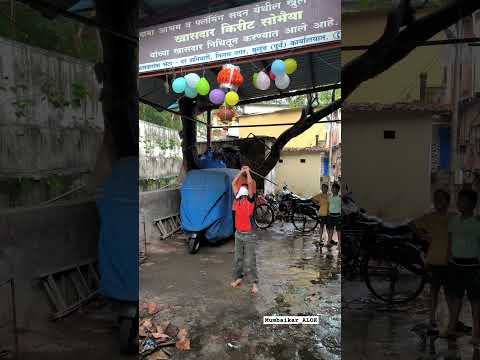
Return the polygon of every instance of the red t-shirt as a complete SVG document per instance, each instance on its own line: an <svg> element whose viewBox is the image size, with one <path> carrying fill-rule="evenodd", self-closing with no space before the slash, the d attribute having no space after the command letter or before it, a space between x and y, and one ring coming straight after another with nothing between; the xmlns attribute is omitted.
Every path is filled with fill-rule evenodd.
<svg viewBox="0 0 480 360"><path fill-rule="evenodd" d="M254 198L244 197L238 200L235 199L232 208L233 211L235 211L235 229L240 232L246 232L244 233L252 232L251 218L254 212Z"/></svg>

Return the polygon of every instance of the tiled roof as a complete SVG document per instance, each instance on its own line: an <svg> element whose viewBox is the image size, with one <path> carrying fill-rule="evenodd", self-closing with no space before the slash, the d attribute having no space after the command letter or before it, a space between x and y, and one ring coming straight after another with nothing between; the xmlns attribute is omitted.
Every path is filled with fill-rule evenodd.
<svg viewBox="0 0 480 360"><path fill-rule="evenodd" d="M449 105L439 104L427 104L415 102L408 103L395 103L391 104L371 103L345 103L342 108L342 112L384 112L388 111L405 112L420 112L436 114L441 115L447 115L451 114L451 110Z"/></svg>
<svg viewBox="0 0 480 360"><path fill-rule="evenodd" d="M323 147L305 147L301 148L285 148L281 151L284 152L303 152L314 153L327 152L328 150L327 148Z"/></svg>

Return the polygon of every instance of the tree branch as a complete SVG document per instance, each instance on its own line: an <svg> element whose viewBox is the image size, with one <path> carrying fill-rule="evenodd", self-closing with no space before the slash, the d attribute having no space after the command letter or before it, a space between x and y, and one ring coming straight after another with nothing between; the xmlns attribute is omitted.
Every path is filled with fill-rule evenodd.
<svg viewBox="0 0 480 360"><path fill-rule="evenodd" d="M456 23L463 18L471 14L480 8L480 1L462 0L457 0L431 14L412 22L392 38L384 35L372 45L365 53L343 66L342 71L342 94L344 100L362 83L382 73L404 58L421 43L428 40L438 33Z"/></svg>
<svg viewBox="0 0 480 360"><path fill-rule="evenodd" d="M280 157L281 149L293 138L307 130L321 119L327 116L341 107L343 101L347 98L364 82L382 73L404 58L421 43L428 40L438 33L456 23L463 18L480 9L480 1L464 0L458 0L429 15L415 21L415 9L412 5L410 0L397 0L388 17L384 32L380 38L363 54L343 66L341 74L342 82L342 99L334 102L328 106L308 116L305 108L301 117L295 125L282 133L272 146L270 154L261 168L256 171L265 176L274 168ZM429 2L426 0L423 5Z"/></svg>
<svg viewBox="0 0 480 360"><path fill-rule="evenodd" d="M340 99L333 102L327 106L317 111L310 115L307 115L307 110L303 109L300 119L291 127L281 134L272 146L268 158L265 160L260 169L255 169L263 176L267 176L270 171L274 168L280 157L281 150L290 140L304 132L323 118L329 115L340 108L342 103L342 99Z"/></svg>

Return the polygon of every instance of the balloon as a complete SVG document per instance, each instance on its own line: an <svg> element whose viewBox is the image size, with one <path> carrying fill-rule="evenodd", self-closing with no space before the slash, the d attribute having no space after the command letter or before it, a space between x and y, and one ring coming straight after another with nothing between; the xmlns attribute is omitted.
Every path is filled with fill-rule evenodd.
<svg viewBox="0 0 480 360"><path fill-rule="evenodd" d="M272 81L274 81L276 77L272 72L270 69L269 76Z"/></svg>
<svg viewBox="0 0 480 360"><path fill-rule="evenodd" d="M225 97L225 93L220 89L214 89L210 92L209 97L210 100L213 104L218 105L219 105L223 103Z"/></svg>
<svg viewBox="0 0 480 360"><path fill-rule="evenodd" d="M275 79L275 84L277 87L278 88L282 90L287 88L288 87L290 83L290 79L288 75L284 74L285 75L279 76Z"/></svg>
<svg viewBox="0 0 480 360"><path fill-rule="evenodd" d="M179 77L175 79L172 84L172 88L175 93L179 94L184 92L186 87L186 81L184 77Z"/></svg>
<svg viewBox="0 0 480 360"><path fill-rule="evenodd" d="M294 73L296 70L298 66L297 62L295 59L289 58L284 61L285 65L285 73L289 75Z"/></svg>
<svg viewBox="0 0 480 360"><path fill-rule="evenodd" d="M185 79L189 88L195 89L195 88L198 83L200 79L200 78L197 74L193 73L188 73L190 74L185 75Z"/></svg>
<svg viewBox="0 0 480 360"><path fill-rule="evenodd" d="M276 59L273 63L272 62L271 69L272 73L276 76L280 76L284 74L285 72L285 63L281 60Z"/></svg>
<svg viewBox="0 0 480 360"><path fill-rule="evenodd" d="M229 91L225 96L225 103L230 106L234 106L238 103L239 99L239 97L237 93L233 91Z"/></svg>
<svg viewBox="0 0 480 360"><path fill-rule="evenodd" d="M257 88L261 90L267 90L270 86L271 81L267 74L264 72L262 71L258 73L256 83Z"/></svg>
<svg viewBox="0 0 480 360"><path fill-rule="evenodd" d="M194 88L186 87L185 90L185 96L187 96L189 98L193 98L197 97L198 93L197 92Z"/></svg>
<svg viewBox="0 0 480 360"><path fill-rule="evenodd" d="M199 95L200 95L204 96L208 94L210 90L210 86L207 79L203 77L198 81L198 82L195 88Z"/></svg>
<svg viewBox="0 0 480 360"><path fill-rule="evenodd" d="M254 73L253 76L253 85L256 89L257 88L256 81L257 81L258 73Z"/></svg>

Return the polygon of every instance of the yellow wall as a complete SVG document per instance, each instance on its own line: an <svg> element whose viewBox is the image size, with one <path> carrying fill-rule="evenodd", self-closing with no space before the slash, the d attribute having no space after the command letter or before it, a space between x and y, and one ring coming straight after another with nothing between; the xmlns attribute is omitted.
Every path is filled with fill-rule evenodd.
<svg viewBox="0 0 480 360"><path fill-rule="evenodd" d="M239 117L239 124L242 125L264 124L285 123L294 123L299 120L301 114L301 110L291 109L265 114L242 116ZM316 145L316 135L319 135L319 141L326 141L326 128L325 124L316 124L300 135L294 138L287 143L286 147L302 148L307 147L311 147ZM272 126L270 127L252 127L240 128L240 138L246 138L251 132L257 136L268 136L277 138L286 130L291 126Z"/></svg>
<svg viewBox="0 0 480 360"><path fill-rule="evenodd" d="M348 186L359 206L364 208L370 213L394 222L418 216L428 209L430 205L431 171L430 172L432 134L431 115L415 115L411 113L359 113L353 114L344 110L343 116L345 120L342 124L342 184ZM397 139L393 140L384 139L384 130L395 130Z"/></svg>
<svg viewBox="0 0 480 360"><path fill-rule="evenodd" d="M321 162L322 157L321 153L303 153L297 152L293 153L289 152L283 152L281 156L283 163L277 163L275 170L275 182L279 185L275 190L280 191L285 182L288 184L289 190L303 197L310 197L319 193L321 185L321 173L322 169ZM306 163L301 163L299 159L305 159Z"/></svg>
<svg viewBox="0 0 480 360"><path fill-rule="evenodd" d="M347 102L369 102L384 103L407 102L419 99L419 91L420 87L419 74L425 71L428 75L427 86L440 86L443 79L443 65L441 55L444 47L440 46L418 47L405 58L382 74L364 83L348 98ZM366 12L346 15L342 16L342 46L359 45L367 45L378 39L383 32L387 15L377 12ZM362 54L362 51L342 51L342 63L345 63ZM445 34L441 33L432 39L445 39ZM419 17L427 14L424 12L417 15Z"/></svg>

